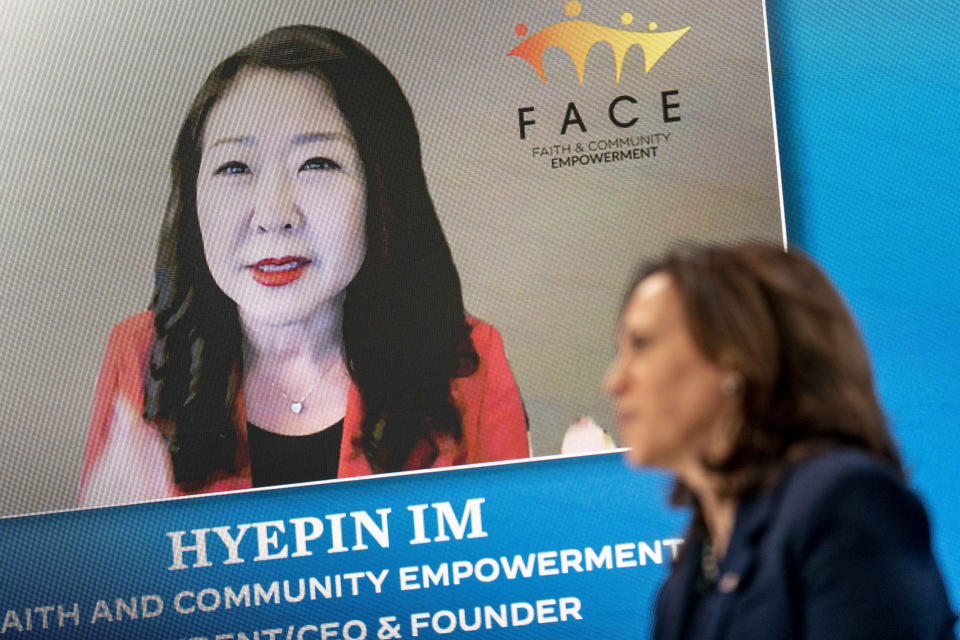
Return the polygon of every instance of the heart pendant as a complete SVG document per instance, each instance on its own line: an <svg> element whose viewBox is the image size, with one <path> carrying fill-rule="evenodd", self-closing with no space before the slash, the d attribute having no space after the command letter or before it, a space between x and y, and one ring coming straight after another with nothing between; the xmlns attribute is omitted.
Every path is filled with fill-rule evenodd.
<svg viewBox="0 0 960 640"><path fill-rule="evenodd" d="M295 414L300 414L303 409L303 402L295 402L290 404L290 410Z"/></svg>

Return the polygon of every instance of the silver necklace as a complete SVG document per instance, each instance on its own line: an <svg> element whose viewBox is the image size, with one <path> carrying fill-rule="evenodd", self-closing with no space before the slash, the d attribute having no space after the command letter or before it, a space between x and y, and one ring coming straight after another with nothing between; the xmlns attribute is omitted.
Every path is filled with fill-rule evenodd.
<svg viewBox="0 0 960 640"><path fill-rule="evenodd" d="M277 387L274 381L271 386L279 392L283 399L289 403L289 409L293 414L298 415L303 411L305 402L309 397L319 386L319 381L299 400L293 400L281 389Z"/></svg>
<svg viewBox="0 0 960 640"><path fill-rule="evenodd" d="M712 542L709 538L705 538L703 542L701 554L701 570L704 578L711 583L715 583L719 576L719 561L714 551Z"/></svg>
<svg viewBox="0 0 960 640"><path fill-rule="evenodd" d="M305 395L300 400L293 400L290 396L277 386L275 381L271 383L271 387L277 390L285 401L289 403L289 410L295 415L299 415L304 410L306 401L322 383L330 372L336 366L336 362L327 369Z"/></svg>

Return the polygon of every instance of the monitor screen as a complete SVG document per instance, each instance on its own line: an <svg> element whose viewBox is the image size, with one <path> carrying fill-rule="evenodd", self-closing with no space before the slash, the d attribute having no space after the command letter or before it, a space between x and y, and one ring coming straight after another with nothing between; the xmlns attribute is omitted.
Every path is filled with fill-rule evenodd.
<svg viewBox="0 0 960 640"><path fill-rule="evenodd" d="M171 175L187 155L174 148L183 130L201 123L194 137L207 146L217 114L223 137L247 135L242 126L278 125L311 115L292 106L299 90L332 93L340 127L357 142L367 190L357 196L342 185L327 189L350 211L372 206L372 183L425 182L427 202L448 246L467 317L500 338L503 382L520 400L533 456L559 454L570 424L596 424L607 435L580 444L580 450L608 445L618 437L602 378L613 354L615 326L623 295L639 264L684 241L729 242L750 239L785 245L763 3L719 4L702 0L643 7L605 0L508 3L339 2L49 3L15 5L5 21L2 134L8 154L2 177L5 231L0 235L3 363L0 367L1 424L0 515L75 507L81 474L93 473L108 435L95 432L119 412L112 392L97 406L111 330L139 316L140 342L117 347L140 352L127 418L138 423L152 406L139 391L160 365L145 373L164 278L195 268L212 272L216 288L243 309L244 302L217 273L212 227L222 238L232 233L226 220L238 209L199 177ZM394 77L403 95L369 126L360 124L369 105L343 107L350 85L365 90L364 78L333 88L322 79L311 89L264 84L244 103L239 81L217 93L207 79L220 62L275 28L307 24L347 35ZM204 256L161 262L172 249L165 226L178 199L195 199L184 211L200 209ZM300 253L331 251L327 264L343 266L341 292L362 258L364 239L341 220ZM273 294L280 280L318 266L280 260L287 247L267 247L253 257L276 261L258 268ZM313 408L312 385L296 379L287 386L264 382L260 392L294 408ZM407 104L412 111L416 140L383 124ZM373 176L370 158L395 147L401 161L376 166L387 175ZM227 166L217 178L245 180L244 168ZM215 382L220 390L239 383L226 368ZM221 112L191 109L206 94ZM270 312L303 302L298 292L296 302L264 303ZM165 354L172 362L191 358L189 349ZM425 284L419 294L426 300L441 295ZM165 320L177 317L177 305L168 301ZM513 448L498 457L520 457L529 451ZM174 180L197 182L180 194ZM309 170L330 175L327 165L310 165ZM257 413L247 388L248 414ZM452 457L452 463L484 459Z"/></svg>

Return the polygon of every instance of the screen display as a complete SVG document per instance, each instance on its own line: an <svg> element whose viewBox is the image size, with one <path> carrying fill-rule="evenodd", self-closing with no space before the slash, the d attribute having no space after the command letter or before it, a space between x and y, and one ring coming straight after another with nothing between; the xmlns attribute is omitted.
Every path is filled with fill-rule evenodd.
<svg viewBox="0 0 960 640"><path fill-rule="evenodd" d="M100 369L111 328L150 307L161 228L171 191L171 156L193 99L216 64L277 26L314 24L345 34L367 49L395 77L414 115L427 189L459 276L466 313L497 330L528 421L533 455L558 454L568 426L587 415L616 440L612 416L601 380L611 357L619 304L638 264L678 242L754 239L784 243L762 3L724 5L698 0L646 7L598 0L497 3L324 2L159 4L42 3L12 7L4 37L3 140L10 152L3 175L5 233L0 236L4 363L0 372L2 439L0 514L34 512L75 506ZM282 393L294 406L309 387Z"/></svg>

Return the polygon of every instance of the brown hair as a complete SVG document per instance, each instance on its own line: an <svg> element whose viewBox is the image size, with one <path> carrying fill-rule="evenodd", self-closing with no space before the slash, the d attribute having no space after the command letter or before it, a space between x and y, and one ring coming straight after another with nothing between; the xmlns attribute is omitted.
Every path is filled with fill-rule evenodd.
<svg viewBox="0 0 960 640"><path fill-rule="evenodd" d="M732 445L725 457L704 461L708 469L723 477L722 492L737 497L771 485L796 461L828 448L853 447L877 456L903 473L901 463L874 390L868 357L851 314L833 286L813 262L797 252L757 243L733 247L712 246L679 249L640 269L631 291L650 274L661 273L670 277L682 301L685 316L695 344L708 359L732 368L741 375L741 423L732 436ZM689 504L693 499L688 489L679 483L672 498L675 504Z"/></svg>

